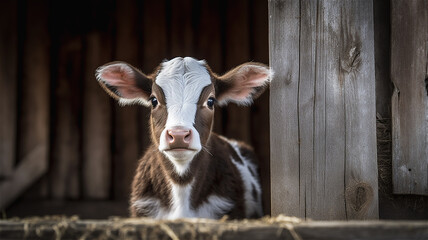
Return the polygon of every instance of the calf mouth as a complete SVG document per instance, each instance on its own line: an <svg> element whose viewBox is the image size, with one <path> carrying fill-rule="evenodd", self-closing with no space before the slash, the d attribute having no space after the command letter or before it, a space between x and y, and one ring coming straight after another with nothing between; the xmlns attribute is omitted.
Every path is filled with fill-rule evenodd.
<svg viewBox="0 0 428 240"><path fill-rule="evenodd" d="M172 160L180 162L185 162L191 160L199 151L195 149L189 148L169 148L171 149L166 149L163 151L170 160Z"/></svg>
<svg viewBox="0 0 428 240"><path fill-rule="evenodd" d="M196 149L188 148L172 148L164 150L165 151L197 151Z"/></svg>

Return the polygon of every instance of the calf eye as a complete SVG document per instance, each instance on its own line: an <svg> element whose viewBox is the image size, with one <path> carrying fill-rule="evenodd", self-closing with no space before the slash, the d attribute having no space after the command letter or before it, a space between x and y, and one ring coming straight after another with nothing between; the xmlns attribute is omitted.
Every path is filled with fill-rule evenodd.
<svg viewBox="0 0 428 240"><path fill-rule="evenodd" d="M158 104L158 101L156 97L153 97L149 100L151 100L151 103L154 109Z"/></svg>
<svg viewBox="0 0 428 240"><path fill-rule="evenodd" d="M215 103L216 100L212 97L210 97L207 101L207 105L209 109L213 109L213 107Z"/></svg>

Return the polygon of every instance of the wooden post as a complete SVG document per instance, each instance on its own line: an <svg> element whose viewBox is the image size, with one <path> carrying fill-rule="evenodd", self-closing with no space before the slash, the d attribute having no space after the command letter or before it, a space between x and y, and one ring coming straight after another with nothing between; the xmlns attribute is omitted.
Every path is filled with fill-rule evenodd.
<svg viewBox="0 0 428 240"><path fill-rule="evenodd" d="M192 56L194 49L194 43L192 23L192 0L183 0L179 1L171 1L171 20L170 24L171 38L169 43L171 46L171 53L170 51L171 58L178 57Z"/></svg>
<svg viewBox="0 0 428 240"><path fill-rule="evenodd" d="M83 169L83 196L90 199L108 199L110 194L111 164L111 111L110 98L99 85L95 78L95 69L109 61L111 56L111 46L105 35L98 32L94 32L87 35L86 42L86 66L84 80L84 91L83 98L85 103L83 107L83 131L82 135Z"/></svg>
<svg viewBox="0 0 428 240"><path fill-rule="evenodd" d="M0 181L0 209L5 208L20 195L46 172L48 167L49 153L49 83L50 79L49 66L49 35L46 27L48 22L47 15L48 1L28 1L26 7L23 11L25 18L24 26L26 27L22 44L22 52L25 57L22 61L22 67L20 99L20 106L18 106L20 114L17 124L19 124L20 134L18 141L18 148L17 165L14 169L13 173L4 181ZM10 59L10 67L13 67L13 55ZM16 79L10 79L7 81L16 81ZM10 96L14 96L12 92Z"/></svg>
<svg viewBox="0 0 428 240"><path fill-rule="evenodd" d="M2 36L0 39L0 123L0 178L6 178L12 175L16 156L16 117L17 113L16 109L17 105L17 87L18 57L18 48L17 39L18 41L17 22L18 18L17 13L17 2L14 0L8 0L3 2L0 11L0 35Z"/></svg>
<svg viewBox="0 0 428 240"><path fill-rule="evenodd" d="M328 220L335 219L369 219L378 218L378 191L377 182L375 96L374 48L373 23L373 7L371 1L325 1L269 0L270 28L270 60L275 76L271 84L270 106L271 128L271 161L272 215L283 213L294 216Z"/></svg>
<svg viewBox="0 0 428 240"><path fill-rule="evenodd" d="M82 60L82 38L79 36L72 36L64 34L60 39L59 43L58 58L58 79L56 80L54 105L55 107L55 113L54 124L55 128L53 136L54 137L52 155L53 160L52 164L51 179L51 185L52 197L56 199L63 199L67 198L76 199L80 197L80 175L81 165L80 137L79 124L81 113L80 94L81 90L80 81L82 74L81 64Z"/></svg>
<svg viewBox="0 0 428 240"><path fill-rule="evenodd" d="M404 1L393 0L391 6L391 78L395 87L392 99L392 139L393 191L397 194L413 194L428 195L428 80L428 1L424 0Z"/></svg>

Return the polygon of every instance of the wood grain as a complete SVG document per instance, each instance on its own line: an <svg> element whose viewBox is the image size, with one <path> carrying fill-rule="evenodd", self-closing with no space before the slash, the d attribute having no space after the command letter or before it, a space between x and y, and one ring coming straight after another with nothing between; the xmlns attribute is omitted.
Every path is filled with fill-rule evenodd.
<svg viewBox="0 0 428 240"><path fill-rule="evenodd" d="M301 216L299 205L299 149L298 120L298 110L297 99L299 75L299 20L299 1L271 1L269 3L269 34L270 54L269 59L271 67L275 73L270 86L270 143L271 155L270 159L271 163L271 214L276 215L280 213L285 213L291 216Z"/></svg>
<svg viewBox="0 0 428 240"><path fill-rule="evenodd" d="M194 36L192 23L192 19L193 7L192 0L182 0L180 1L170 1L171 5L170 34L170 59L177 57L193 56L194 50Z"/></svg>
<svg viewBox="0 0 428 240"><path fill-rule="evenodd" d="M3 6L0 10L0 35L2 36L0 39L0 123L0 178L6 178L12 175L16 157L16 153L17 107L17 89L18 57L18 13L17 2L13 0L3 1Z"/></svg>
<svg viewBox="0 0 428 240"><path fill-rule="evenodd" d="M51 194L54 199L62 199L69 198L76 199L80 197L80 187L81 161L80 140L81 134L79 123L81 114L80 109L80 95L81 91L80 80L82 76L81 61L82 63L82 40L79 36L75 37L71 36L63 36L60 42L60 46L58 54L58 71L57 69L58 78L55 87L54 101L55 113L53 121L55 127L53 135L52 154L53 162L51 172Z"/></svg>
<svg viewBox="0 0 428 240"><path fill-rule="evenodd" d="M391 1L391 78L394 85L394 91L392 99L392 116L393 190L395 194L411 194L428 195L428 91L427 86L428 42L428 2L423 0L414 1Z"/></svg>
<svg viewBox="0 0 428 240"><path fill-rule="evenodd" d="M111 44L106 39L106 35L95 32L86 36L86 58L83 89L84 87L83 100L85 103L83 107L83 112L82 155L83 161L82 165L83 177L83 196L87 199L107 199L110 197L111 175L111 165L112 161L111 150L111 111L110 98L102 89L95 78L95 69L109 61L111 54Z"/></svg>
<svg viewBox="0 0 428 240"><path fill-rule="evenodd" d="M28 161L27 166L40 166L35 168L35 174L29 174L32 178L33 183L28 181L24 188L32 187L47 170L50 157L50 93L50 63L51 59L49 51L51 42L49 32L46 27L49 21L48 14L49 1L44 1L36 2L30 1L25 4L25 8L19 8L21 22L23 27L19 42L22 46L22 51L20 56L19 83L19 105L16 107L19 112L17 121L18 127L17 166L22 169L26 167L20 165L24 160ZM39 183L35 192L36 197L46 197L48 193L48 184L46 178ZM31 172L31 167L26 170ZM22 171L21 176L26 175Z"/></svg>
<svg viewBox="0 0 428 240"><path fill-rule="evenodd" d="M47 161L41 161L45 159L47 150L45 145L39 145L24 157L20 159L20 163L14 170L13 174L6 180L0 182L0 209L6 209L37 180L47 172L48 168Z"/></svg>
<svg viewBox="0 0 428 240"><path fill-rule="evenodd" d="M271 39L271 64L276 75L271 86L271 162L272 196L272 214L285 213L295 216L326 220L339 219L362 219L378 217L377 191L377 172L375 127L374 56L372 3L368 1L270 1L271 23L270 29Z"/></svg>

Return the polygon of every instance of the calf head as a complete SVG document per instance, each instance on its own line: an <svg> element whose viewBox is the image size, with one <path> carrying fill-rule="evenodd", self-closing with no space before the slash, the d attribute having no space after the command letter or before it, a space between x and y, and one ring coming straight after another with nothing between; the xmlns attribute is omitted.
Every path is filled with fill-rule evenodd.
<svg viewBox="0 0 428 240"><path fill-rule="evenodd" d="M269 68L262 64L256 63L246 63L239 66L221 76L213 73L205 61L199 61L189 57L178 57L161 63L155 72L149 75L144 74L129 64L122 62L112 62L98 68L96 75L99 82L104 89L121 104L125 105L138 103L151 108L150 124L152 141L157 147L174 165L178 174L183 174L191 161L206 145L209 139L213 123L214 105L225 106L229 101L242 105L250 105L253 99L260 95L266 87L271 74Z"/></svg>

